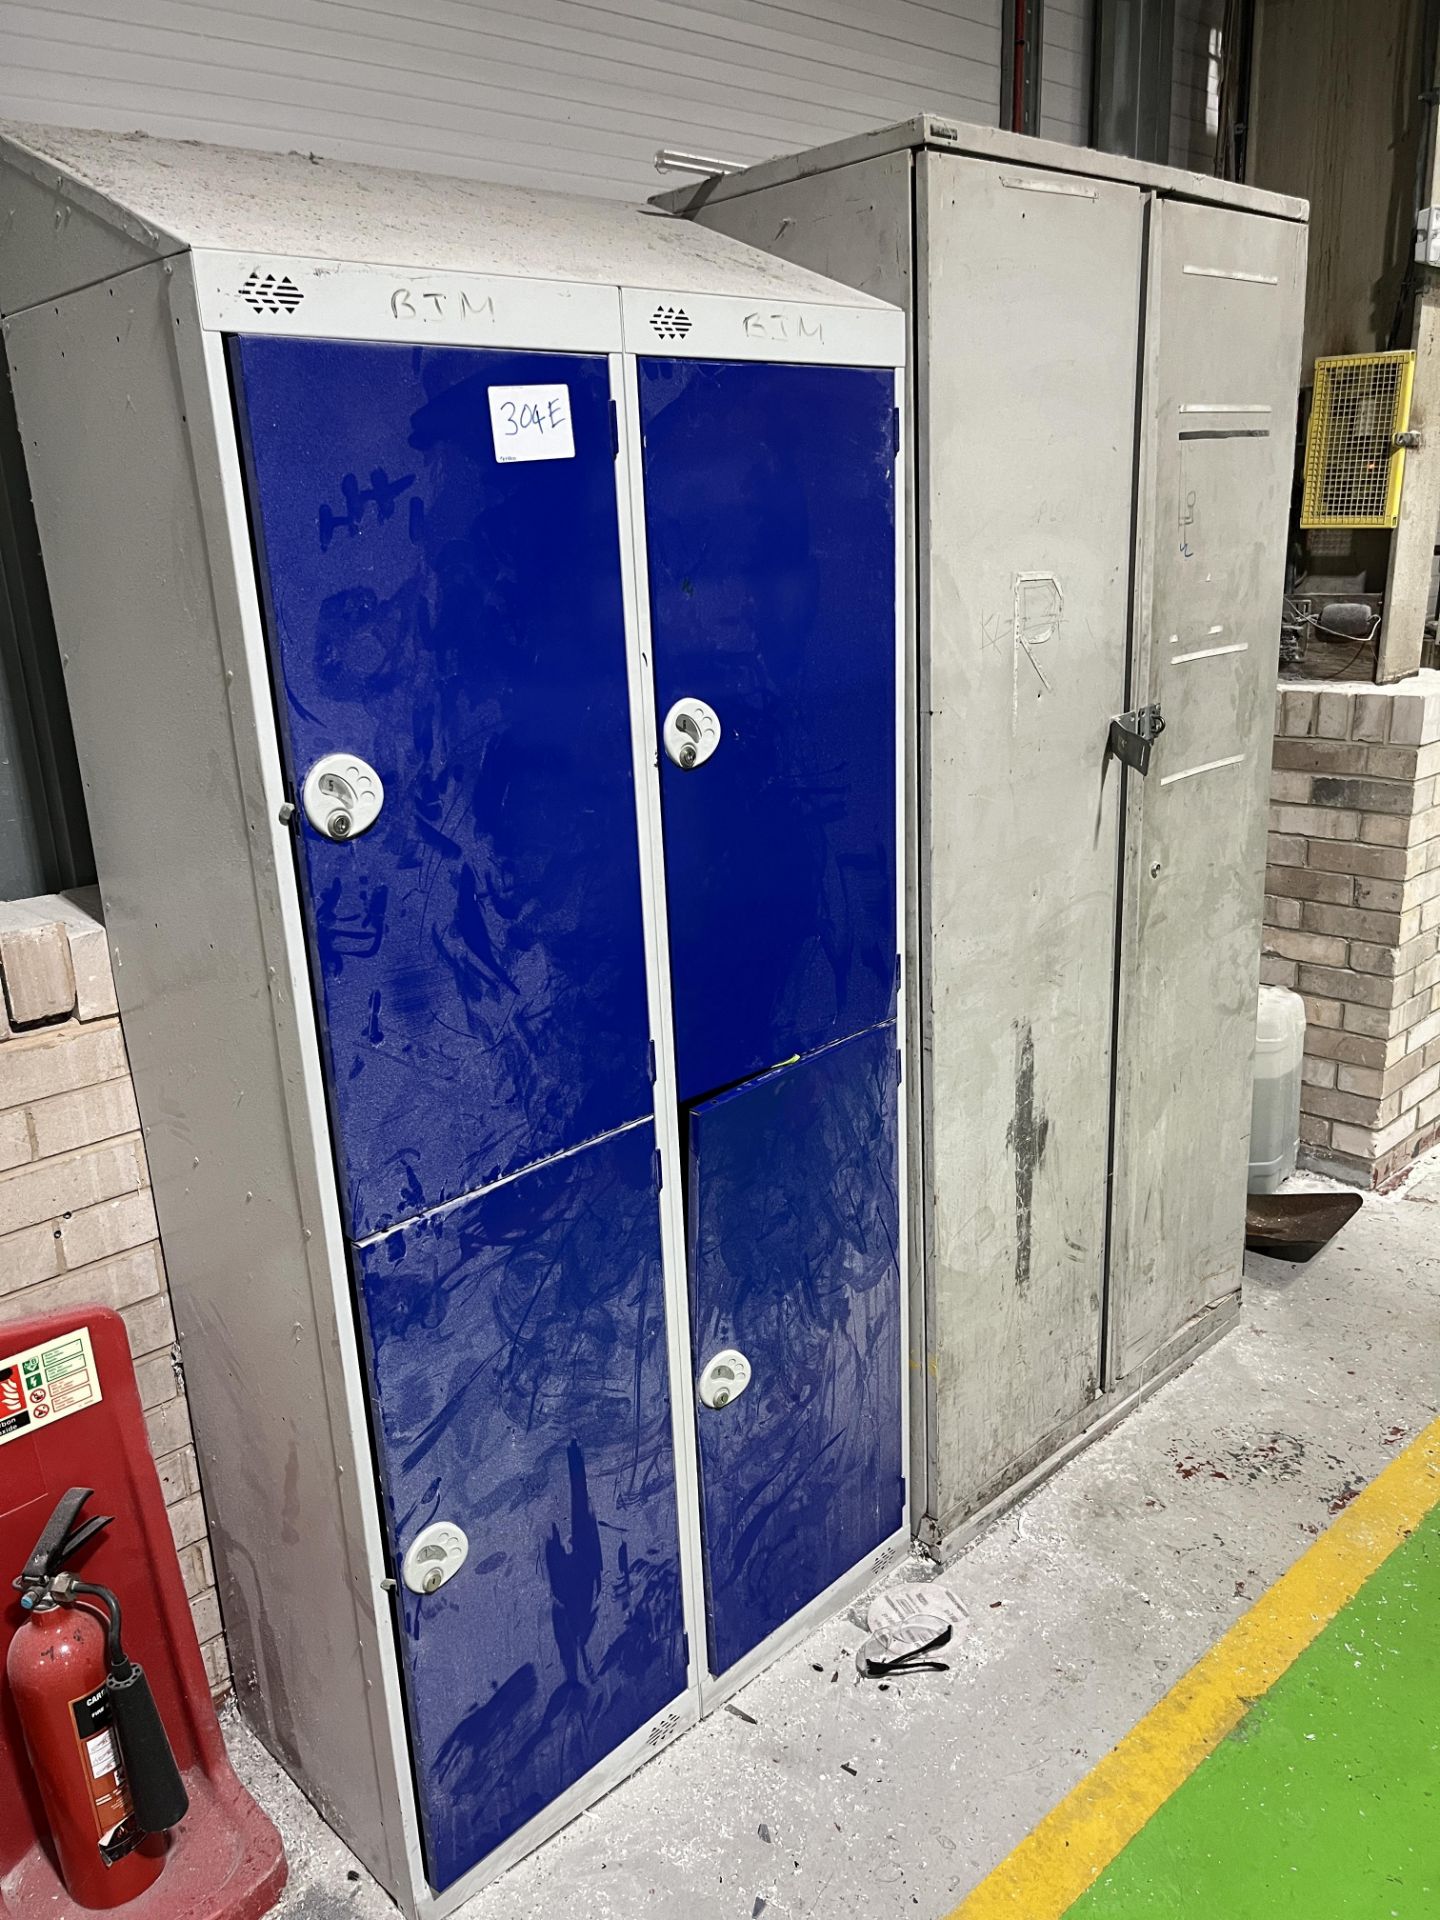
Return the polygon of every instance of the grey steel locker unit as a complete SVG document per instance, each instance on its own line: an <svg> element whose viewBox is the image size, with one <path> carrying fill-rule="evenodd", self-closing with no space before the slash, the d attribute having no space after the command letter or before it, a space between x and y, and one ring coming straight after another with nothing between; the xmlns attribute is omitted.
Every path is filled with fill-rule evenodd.
<svg viewBox="0 0 1440 1920"><path fill-rule="evenodd" d="M927 116L658 198L708 226L907 307L911 318L913 711L909 751L913 1193L912 1377L926 1384L912 1423L912 1489L928 1489L916 1524L933 1541L1008 1493L1222 1331L1238 1310L1268 773L1304 279L1305 204L1216 179ZM1144 774L1114 755L1112 721L1157 705L1165 721Z"/></svg>
<svg viewBox="0 0 1440 1920"><path fill-rule="evenodd" d="M697 1719L906 1547L906 1308L898 853L904 316L881 302L649 209L137 137L13 128L0 141L0 301L188 1380L238 1695L247 1718L408 1914L439 1917Z"/></svg>

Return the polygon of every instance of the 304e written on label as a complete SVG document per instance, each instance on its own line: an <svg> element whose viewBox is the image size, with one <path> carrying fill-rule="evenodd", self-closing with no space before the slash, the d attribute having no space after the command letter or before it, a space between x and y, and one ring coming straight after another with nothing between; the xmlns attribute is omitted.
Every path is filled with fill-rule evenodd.
<svg viewBox="0 0 1440 1920"><path fill-rule="evenodd" d="M575 450L568 386L556 385L497 386L487 389L495 455L499 463L574 458Z"/></svg>

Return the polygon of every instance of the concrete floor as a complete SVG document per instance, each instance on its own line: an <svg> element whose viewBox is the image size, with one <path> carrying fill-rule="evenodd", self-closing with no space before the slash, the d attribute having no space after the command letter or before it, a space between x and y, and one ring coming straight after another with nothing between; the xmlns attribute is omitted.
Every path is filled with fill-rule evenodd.
<svg viewBox="0 0 1440 1920"><path fill-rule="evenodd" d="M1437 1410L1440 1367L1440 1162L1431 1159L1401 1194L1368 1202L1337 1240L1305 1269L1251 1260L1241 1323L1226 1339L959 1553L944 1574L970 1616L948 1651L951 1670L879 1686L855 1676L856 1621L836 1619L463 1910L463 1920L534 1920L584 1911L588 1920L653 1915L689 1920L839 1920L945 1914L1221 1634ZM279 1914L317 1920L390 1915L394 1910L248 1735L232 1727L237 1764L284 1831L293 1877ZM917 1560L893 1578L935 1577Z"/></svg>

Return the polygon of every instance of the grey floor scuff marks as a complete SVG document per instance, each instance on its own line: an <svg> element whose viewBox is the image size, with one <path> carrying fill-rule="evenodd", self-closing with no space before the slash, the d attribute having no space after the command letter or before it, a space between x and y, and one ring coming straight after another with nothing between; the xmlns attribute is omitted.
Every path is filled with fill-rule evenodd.
<svg viewBox="0 0 1440 1920"><path fill-rule="evenodd" d="M1398 1196L1370 1202L1308 1269L1253 1259L1236 1332L956 1556L943 1575L968 1615L942 1653L948 1669L875 1682L855 1672L866 1613L834 1620L547 1846L461 1910L460 1920L636 1920L856 1920L945 1913L1070 1787L1437 1411L1440 1328L1440 1162ZM394 1911L300 1798L231 1719L232 1741L243 1773L283 1827L293 1864L283 1920L380 1920ZM891 1580L934 1579L933 1566L913 1558Z"/></svg>

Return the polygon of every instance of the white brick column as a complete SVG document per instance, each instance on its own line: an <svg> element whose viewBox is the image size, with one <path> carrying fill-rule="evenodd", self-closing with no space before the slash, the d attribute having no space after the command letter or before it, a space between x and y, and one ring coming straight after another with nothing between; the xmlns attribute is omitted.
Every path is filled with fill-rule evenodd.
<svg viewBox="0 0 1440 1920"><path fill-rule="evenodd" d="M149 1434L212 1689L218 1697L229 1690L230 1680L196 1460L140 1123L119 1020L106 938L94 889L0 906L0 1352L4 1350L4 1322L55 1309L98 1304L118 1309L127 1327Z"/></svg>
<svg viewBox="0 0 1440 1920"><path fill-rule="evenodd" d="M1308 1022L1301 1130L1304 1163L1371 1185L1385 1184L1440 1136L1440 703L1440 674L1428 672L1395 685L1283 683L1277 711L1262 978L1304 995Z"/></svg>

